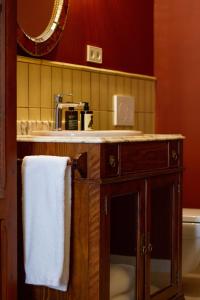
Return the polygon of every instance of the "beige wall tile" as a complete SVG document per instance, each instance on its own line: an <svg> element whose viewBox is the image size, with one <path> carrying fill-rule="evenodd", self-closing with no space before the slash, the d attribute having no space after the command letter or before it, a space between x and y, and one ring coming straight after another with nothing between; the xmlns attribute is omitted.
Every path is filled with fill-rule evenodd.
<svg viewBox="0 0 200 300"><path fill-rule="evenodd" d="M29 113L28 111L29 116L29 120L41 120L41 109L39 108L29 108Z"/></svg>
<svg viewBox="0 0 200 300"><path fill-rule="evenodd" d="M51 87L52 89L51 74L51 67L47 66L41 66L41 107L44 108L51 108L52 106L52 92Z"/></svg>
<svg viewBox="0 0 200 300"><path fill-rule="evenodd" d="M17 108L17 120L28 120L28 108Z"/></svg>
<svg viewBox="0 0 200 300"><path fill-rule="evenodd" d="M131 95L131 78L127 77L128 78L124 78L124 95Z"/></svg>
<svg viewBox="0 0 200 300"><path fill-rule="evenodd" d="M17 62L17 106L20 107L28 107L28 63Z"/></svg>
<svg viewBox="0 0 200 300"><path fill-rule="evenodd" d="M113 124L113 112L108 111L108 128L106 129L111 130L115 129L115 126Z"/></svg>
<svg viewBox="0 0 200 300"><path fill-rule="evenodd" d="M73 102L80 102L81 100L81 71L77 70L73 70L72 73L72 96Z"/></svg>
<svg viewBox="0 0 200 300"><path fill-rule="evenodd" d="M41 88L41 69L40 65L30 64L29 65L29 107L35 108L39 108L41 105L41 98L40 94Z"/></svg>
<svg viewBox="0 0 200 300"><path fill-rule="evenodd" d="M55 105L53 95L63 93L73 93L73 96L65 96L63 101L89 101L90 107L94 114L94 129L128 129L132 128L148 132L154 132L155 106L155 82L148 79L135 78L124 75L103 73L90 70L77 70L70 67L62 66L54 66L42 64L42 62L34 64L34 60L29 63L23 62L18 62L18 67L17 74L18 78L17 85L18 90L17 93L18 100L17 101L17 118L20 120L28 119L43 120L54 120L54 111ZM114 94L123 94L135 96L135 126L123 127L118 128L113 126L113 107L112 98ZM64 120L64 109L63 111L63 122Z"/></svg>
<svg viewBox="0 0 200 300"><path fill-rule="evenodd" d="M131 81L131 95L134 97L135 101L135 112L138 112L139 110L139 80L134 78Z"/></svg>
<svg viewBox="0 0 200 300"><path fill-rule="evenodd" d="M147 133L155 133L155 118L154 113L146 113L145 115L145 119L144 124L145 122L145 127L144 132Z"/></svg>
<svg viewBox="0 0 200 300"><path fill-rule="evenodd" d="M116 76L110 75L108 77L108 109L109 111L113 111L113 95L117 94L116 93Z"/></svg>
<svg viewBox="0 0 200 300"><path fill-rule="evenodd" d="M143 80L139 80L139 83L138 88L139 88L138 92L139 96L138 94L139 97L138 106L138 112L144 112L145 110L145 81Z"/></svg>
<svg viewBox="0 0 200 300"><path fill-rule="evenodd" d="M44 120L52 120L52 109L49 109L41 108L41 118L42 122Z"/></svg>
<svg viewBox="0 0 200 300"><path fill-rule="evenodd" d="M152 82L150 81L146 81L145 84L145 112L153 112L154 110L154 96Z"/></svg>
<svg viewBox="0 0 200 300"><path fill-rule="evenodd" d="M116 94L122 95L124 92L124 77L120 76L116 76Z"/></svg>
<svg viewBox="0 0 200 300"><path fill-rule="evenodd" d="M133 127L133 129L138 130L139 130L139 125L138 127L139 121L138 113L136 111L135 116L135 121Z"/></svg>
<svg viewBox="0 0 200 300"><path fill-rule="evenodd" d="M90 72L82 71L81 76L81 99L80 99L81 101L90 103L91 101L91 76Z"/></svg>
<svg viewBox="0 0 200 300"><path fill-rule="evenodd" d="M100 111L100 122L99 126L100 130L107 130L108 128L109 120L109 116L107 111Z"/></svg>
<svg viewBox="0 0 200 300"><path fill-rule="evenodd" d="M156 82L152 82L151 86L152 94L152 100L151 105L152 103L151 112L155 113L153 112L155 112L155 108L156 96Z"/></svg>
<svg viewBox="0 0 200 300"><path fill-rule="evenodd" d="M65 96L65 99L68 99L66 100L70 102L74 101L71 99L73 99L72 92L72 71L73 70L64 68L62 71L62 80L63 90L63 94L67 95L71 94L71 96Z"/></svg>
<svg viewBox="0 0 200 300"><path fill-rule="evenodd" d="M100 98L100 83L99 74L97 73L91 73L91 103L90 101L91 105L91 109L94 110L99 111L99 110L100 104L99 106Z"/></svg>
<svg viewBox="0 0 200 300"><path fill-rule="evenodd" d="M145 133L145 114L143 113L138 113L138 123L137 127L138 125L138 130L140 130Z"/></svg>
<svg viewBox="0 0 200 300"><path fill-rule="evenodd" d="M99 103L100 111L108 111L108 76L103 74L100 74L100 85L99 83L100 92L99 90L100 96L100 101Z"/></svg>
<svg viewBox="0 0 200 300"><path fill-rule="evenodd" d="M100 112L98 111L93 111L93 115L94 127L95 130L99 130L100 128L99 123L100 125Z"/></svg>

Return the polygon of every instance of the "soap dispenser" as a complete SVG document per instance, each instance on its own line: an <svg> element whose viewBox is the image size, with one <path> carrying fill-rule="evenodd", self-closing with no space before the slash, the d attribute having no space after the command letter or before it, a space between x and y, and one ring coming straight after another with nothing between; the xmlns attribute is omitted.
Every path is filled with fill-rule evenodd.
<svg viewBox="0 0 200 300"><path fill-rule="evenodd" d="M93 112L89 110L89 106L88 102L84 102L84 106L82 111L80 112L81 116L81 130L93 130Z"/></svg>
<svg viewBox="0 0 200 300"><path fill-rule="evenodd" d="M65 113L65 129L68 130L78 130L78 111L76 111L75 112L74 107L69 107L69 108Z"/></svg>

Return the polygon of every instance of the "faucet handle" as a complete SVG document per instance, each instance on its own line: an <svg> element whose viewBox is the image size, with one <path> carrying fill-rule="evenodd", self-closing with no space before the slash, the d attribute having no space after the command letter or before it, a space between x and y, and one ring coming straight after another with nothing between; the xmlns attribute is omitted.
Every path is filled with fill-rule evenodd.
<svg viewBox="0 0 200 300"><path fill-rule="evenodd" d="M54 96L56 104L57 103L58 104L59 103L63 103L63 97L66 96L72 96L72 93L67 94L61 93L62 94L57 94Z"/></svg>

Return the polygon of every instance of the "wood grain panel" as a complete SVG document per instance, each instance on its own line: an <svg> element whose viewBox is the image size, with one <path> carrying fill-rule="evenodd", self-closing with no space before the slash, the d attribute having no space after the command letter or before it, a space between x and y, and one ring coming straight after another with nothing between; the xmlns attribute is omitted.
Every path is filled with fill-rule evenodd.
<svg viewBox="0 0 200 300"><path fill-rule="evenodd" d="M169 159L168 154L168 142L159 142L139 143L127 144L125 143L120 145L120 150L121 166L122 174L126 174L139 171L147 171L153 169L163 169L168 167L168 163Z"/></svg>
<svg viewBox="0 0 200 300"><path fill-rule="evenodd" d="M5 42L5 10L1 9L0 22L0 198L4 198L5 188L5 52L4 48Z"/></svg>
<svg viewBox="0 0 200 300"><path fill-rule="evenodd" d="M100 279L100 233L101 229L100 218L100 189L99 185L91 184L89 186L89 243L89 272L88 276L89 284L89 299L93 299L98 300L100 299L100 288L101 284Z"/></svg>
<svg viewBox="0 0 200 300"><path fill-rule="evenodd" d="M8 256L7 258L8 250L7 231L6 224L5 226L5 221L2 219L0 222L0 277L1 281L0 282L1 286L0 289L1 295L1 299L7 299L7 276L8 270L7 271Z"/></svg>
<svg viewBox="0 0 200 300"><path fill-rule="evenodd" d="M72 226L71 241L70 274L69 288L67 292L62 292L47 288L25 285L23 279L23 270L19 271L21 283L20 289L23 293L19 300L109 300L110 242L110 231L109 227L110 213L110 198L120 197L120 201L125 201L124 196L132 202L132 196L139 206L134 209L131 204L129 212L131 212L131 217L136 220L138 230L137 233L131 229L126 231L133 236L137 235L137 251L138 255L137 260L137 294L138 299L145 299L149 298L149 271L148 258L143 256L147 254L140 255L142 247L146 247L148 242L147 213L149 189L151 179L158 175L159 181L165 181L164 176L169 179L169 175L164 173L169 172L174 173L173 178L178 178L178 172L181 170L176 166L169 167L169 152L173 149L180 149L175 141L154 141L150 142L143 142L112 144L82 144L48 143L34 143L18 142L18 156L22 158L25 155L41 154L67 156L75 157L78 153L87 152L88 165L87 168L88 178L81 178L77 172L73 172L72 197ZM177 287L169 287L163 293L165 299L176 299ZM107 166L110 155L114 155L117 159L116 169L110 171ZM116 223L121 218L120 209L118 206L117 212ZM120 253L128 254L127 250L133 250L128 243L128 249L118 248L124 250ZM140 202L138 196L138 192L141 195ZM124 211L124 215L128 216L128 212ZM175 232L174 239L178 239ZM19 263L22 264L19 255ZM113 238L112 245L115 245ZM173 144L169 148L169 143Z"/></svg>

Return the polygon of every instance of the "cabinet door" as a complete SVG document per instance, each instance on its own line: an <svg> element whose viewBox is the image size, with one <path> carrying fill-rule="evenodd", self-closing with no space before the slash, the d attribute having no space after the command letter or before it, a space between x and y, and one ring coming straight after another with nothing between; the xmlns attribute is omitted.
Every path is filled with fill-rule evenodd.
<svg viewBox="0 0 200 300"><path fill-rule="evenodd" d="M144 299L143 295L144 273L144 257L143 252L144 240L144 216L145 212L144 208L145 192L145 181L141 180L134 180L136 181L121 182L110 184L105 188L105 202L107 212L106 217L106 230L107 236L105 246L105 253L107 264L107 278L105 277L106 282L111 284L106 288L111 293L106 295L104 299L112 299L112 297L123 293L129 295L130 300Z"/></svg>
<svg viewBox="0 0 200 300"><path fill-rule="evenodd" d="M0 0L0 300L13 300L17 299L17 212L16 189L16 1L10 0Z"/></svg>
<svg viewBox="0 0 200 300"><path fill-rule="evenodd" d="M146 299L149 299L148 295L151 295L150 299L162 300L170 298L177 293L178 289L179 268L178 263L178 254L180 245L179 241L180 237L179 222L179 212L180 208L179 199L179 175L163 175L158 178L153 178L147 181L147 213L146 231L146 253L147 251L146 260Z"/></svg>

